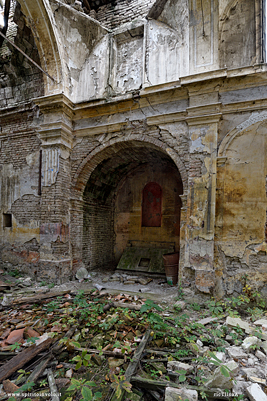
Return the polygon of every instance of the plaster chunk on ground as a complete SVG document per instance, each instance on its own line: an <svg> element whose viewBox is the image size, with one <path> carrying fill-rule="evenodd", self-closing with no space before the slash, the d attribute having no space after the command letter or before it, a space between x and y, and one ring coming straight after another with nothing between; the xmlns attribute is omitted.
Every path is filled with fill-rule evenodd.
<svg viewBox="0 0 267 401"><path fill-rule="evenodd" d="M186 370L187 372L192 371L194 367L188 364L177 361L169 361L167 365L167 368L171 370Z"/></svg>
<svg viewBox="0 0 267 401"><path fill-rule="evenodd" d="M198 395L197 391L193 390L183 389L185 388L180 389L170 388L172 387L167 387L165 393L165 401L186 401L184 400L193 401L197 401L198 399Z"/></svg>
<svg viewBox="0 0 267 401"><path fill-rule="evenodd" d="M260 319L256 321L255 320L254 325L259 326L267 325L267 319Z"/></svg>
<svg viewBox="0 0 267 401"><path fill-rule="evenodd" d="M248 396L251 401L267 401L267 396L263 391L260 386L260 385L255 383L250 386L246 388L246 392Z"/></svg>
<svg viewBox="0 0 267 401"><path fill-rule="evenodd" d="M256 357L261 360L261 361L266 363L267 361L267 357L264 353L259 350L257 350L255 354Z"/></svg>
<svg viewBox="0 0 267 401"><path fill-rule="evenodd" d="M173 306L174 311L175 309L178 310L184 310L186 307L186 303L183 301L177 301Z"/></svg>
<svg viewBox="0 0 267 401"><path fill-rule="evenodd" d="M76 273L76 277L79 281L80 280L87 278L89 274L87 270L88 269L86 269L83 267L81 267Z"/></svg>
<svg viewBox="0 0 267 401"><path fill-rule="evenodd" d="M239 366L234 360L228 361L224 366L229 369L230 377L225 377L221 372L220 367L219 367L214 371L213 376L210 380L207 381L206 386L211 388L215 388L232 389L233 385L233 382L232 377L238 372Z"/></svg>
<svg viewBox="0 0 267 401"><path fill-rule="evenodd" d="M234 380L233 389L232 388L233 393L238 394L244 394L246 390L247 387L253 383L245 381L238 380Z"/></svg>
<svg viewBox="0 0 267 401"><path fill-rule="evenodd" d="M247 379L247 380L254 381L256 381L251 379L253 378L257 378L257 377L261 379L264 378L264 373L262 369L262 366L258 367L248 368L242 368L242 371L245 375Z"/></svg>
<svg viewBox="0 0 267 401"><path fill-rule="evenodd" d="M267 341L263 341L262 343L261 341L261 347L265 353L266 355L267 353Z"/></svg>
<svg viewBox="0 0 267 401"><path fill-rule="evenodd" d="M214 352L214 353L216 357L217 358L223 363L225 362L226 358L226 356L224 352ZM214 366L214 364L211 359L211 362L210 361L209 366ZM210 358L212 359L214 358Z"/></svg>
<svg viewBox="0 0 267 401"><path fill-rule="evenodd" d="M235 327L239 327L243 329L248 334L250 334L251 330L251 329L248 323L239 318L233 318L229 316L228 316L226 320L226 324L229 326Z"/></svg>
<svg viewBox="0 0 267 401"><path fill-rule="evenodd" d="M258 337L253 336L251 337L246 337L243 342L242 345L241 345L244 350L250 350L251 348L251 346L260 344L261 342Z"/></svg>
<svg viewBox="0 0 267 401"><path fill-rule="evenodd" d="M245 353L241 347L232 346L227 348L226 349L230 357L233 358L238 359L247 358L247 354Z"/></svg>

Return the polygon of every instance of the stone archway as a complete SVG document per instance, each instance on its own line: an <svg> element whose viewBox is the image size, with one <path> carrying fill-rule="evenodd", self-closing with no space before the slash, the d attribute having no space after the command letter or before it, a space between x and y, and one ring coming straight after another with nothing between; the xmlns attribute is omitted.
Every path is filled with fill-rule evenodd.
<svg viewBox="0 0 267 401"><path fill-rule="evenodd" d="M180 218L181 202L180 195L183 196L183 189L187 184L184 166L176 152L172 151L162 142L142 135L139 139L135 134L132 139L129 135L126 140L117 139L100 146L89 154L81 163L74 178L72 196L71 239L74 271L80 266L84 265L88 268L116 265L128 241L135 240L139 237L143 241L152 242L162 237L162 241L173 243L175 251L179 249L180 237ZM163 219L164 223L161 228L161 234L152 232L156 228L152 227L149 234L146 226L141 233L141 200L143 186L150 181L156 181L163 186L163 192L170 200L172 191L165 189L169 185L173 190L172 209L168 208L166 201L163 194ZM127 197L123 196L128 187L135 188L135 194ZM126 234L125 225L130 228ZM177 169L177 160L181 167ZM126 203L122 206L121 198ZM179 217L174 221L174 214ZM169 156L170 150L174 158ZM172 187L176 181L176 188ZM125 214L125 207L129 211ZM140 224L136 222L140 220Z"/></svg>

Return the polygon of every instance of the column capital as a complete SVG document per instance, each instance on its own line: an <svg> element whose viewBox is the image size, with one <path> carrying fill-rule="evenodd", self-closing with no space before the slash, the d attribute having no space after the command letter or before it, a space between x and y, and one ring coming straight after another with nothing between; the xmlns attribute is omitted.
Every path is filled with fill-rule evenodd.
<svg viewBox="0 0 267 401"><path fill-rule="evenodd" d="M61 145L71 149L73 145L73 135L72 122L74 114L74 105L63 93L49 96L47 96L40 98L34 99L34 103L39 106L40 111L42 115L42 119L38 131L39 136L42 142L42 146Z"/></svg>

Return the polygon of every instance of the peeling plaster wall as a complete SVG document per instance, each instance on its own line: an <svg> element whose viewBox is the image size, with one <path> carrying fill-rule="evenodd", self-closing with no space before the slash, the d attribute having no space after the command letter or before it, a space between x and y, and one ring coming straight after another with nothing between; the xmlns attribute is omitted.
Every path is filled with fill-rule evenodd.
<svg viewBox="0 0 267 401"><path fill-rule="evenodd" d="M255 124L233 136L224 152L224 157L218 168L217 187L216 222L216 244L218 251L218 276L222 278L217 282L221 292L225 290L227 294L231 294L235 291L242 290L242 277L249 272L249 280L258 288L263 286L264 280L266 281L266 236L265 232L266 218L266 141L267 125L266 121ZM261 277L262 284L256 281Z"/></svg>
<svg viewBox="0 0 267 401"><path fill-rule="evenodd" d="M136 170L125 178L117 194L115 204L114 227L116 237L115 248L115 262L118 263L121 256L129 241L136 241L136 243L147 244L148 248L150 243L152 243L159 247L162 242L173 243L177 252L180 246L180 215L181 201L179 195L183 194L182 184L180 180L179 173L169 166L159 161L153 165L145 165ZM143 189L148 182L156 182L162 187L162 214L161 227L142 227L142 193Z"/></svg>
<svg viewBox="0 0 267 401"><path fill-rule="evenodd" d="M108 31L93 19L81 13L66 5L55 2L53 4L53 11L57 27L60 33L61 45L64 49L64 62L68 71L68 77L67 77L71 99L75 102L79 102L87 100L93 97L102 97L105 92L108 78L109 52L109 44Z"/></svg>
<svg viewBox="0 0 267 401"><path fill-rule="evenodd" d="M178 80L181 75L187 71L183 70L181 73L181 65L183 61L184 52L183 51L184 43L182 43L182 39L177 31L160 22L151 20L148 24L147 29L146 69L147 77L145 78L150 85L155 85Z"/></svg>
<svg viewBox="0 0 267 401"><path fill-rule="evenodd" d="M259 61L260 47L258 2L233 0L169 0L163 1L117 0L113 8L109 4L87 14L73 1L36 1L36 7L28 0L23 0L23 15L18 6L15 16L16 25L10 34L21 48L54 77L54 82L6 46L0 61L4 71L0 73L0 172L0 192L1 198L0 231L1 238L0 263L6 268L17 268L46 280L67 280L82 265L91 268L115 265L128 242L138 240L152 243L160 237L164 242L172 241L180 251L181 275L189 280L195 289L208 294L224 295L242 291L242 274L249 272L249 278L267 293L266 256L266 175L267 67ZM147 181L158 181L163 189L163 227L141 227L141 192ZM3 213L12 214L12 227L3 227Z"/></svg>
<svg viewBox="0 0 267 401"><path fill-rule="evenodd" d="M225 12L221 17L221 24L219 48L220 62L220 68L226 67L231 68L249 65L256 63L256 34L255 1L233 1L228 3L228 7Z"/></svg>
<svg viewBox="0 0 267 401"><path fill-rule="evenodd" d="M140 27L129 29L125 32L119 33L114 35L113 48L113 64L112 68L113 70L111 84L114 93L124 93L135 90L141 89L143 81L143 62L144 28L142 24Z"/></svg>
<svg viewBox="0 0 267 401"><path fill-rule="evenodd" d="M0 232L1 240L0 261L1 267L17 268L27 272L33 273L39 260L39 251L40 231L39 227L40 217L40 198L38 194L39 158L39 150L40 142L33 130L33 122L37 112L30 107L25 107L13 114L5 115L5 113L0 114L1 135L0 162L0 203L1 207L0 216ZM3 227L3 213L12 213L12 227Z"/></svg>

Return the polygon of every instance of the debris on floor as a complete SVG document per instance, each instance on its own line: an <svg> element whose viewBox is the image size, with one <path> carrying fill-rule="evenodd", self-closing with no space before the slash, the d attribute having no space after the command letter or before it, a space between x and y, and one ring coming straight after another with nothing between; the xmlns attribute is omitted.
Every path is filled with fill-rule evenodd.
<svg viewBox="0 0 267 401"><path fill-rule="evenodd" d="M141 294L122 291L112 294L108 291L91 288L81 290L72 285L72 289L63 286L56 288L29 287L25 284L24 291L20 285L30 280L18 280L9 286L1 285L2 301L0 316L0 399L13 401L18 399L75 401L76 400L127 401L224 400L238 400L263 401L267 395L267 314L263 306L253 306L249 299L230 299L226 302L207 300L201 304L180 296L173 299L172 305L164 303L162 299L158 303Z"/></svg>

